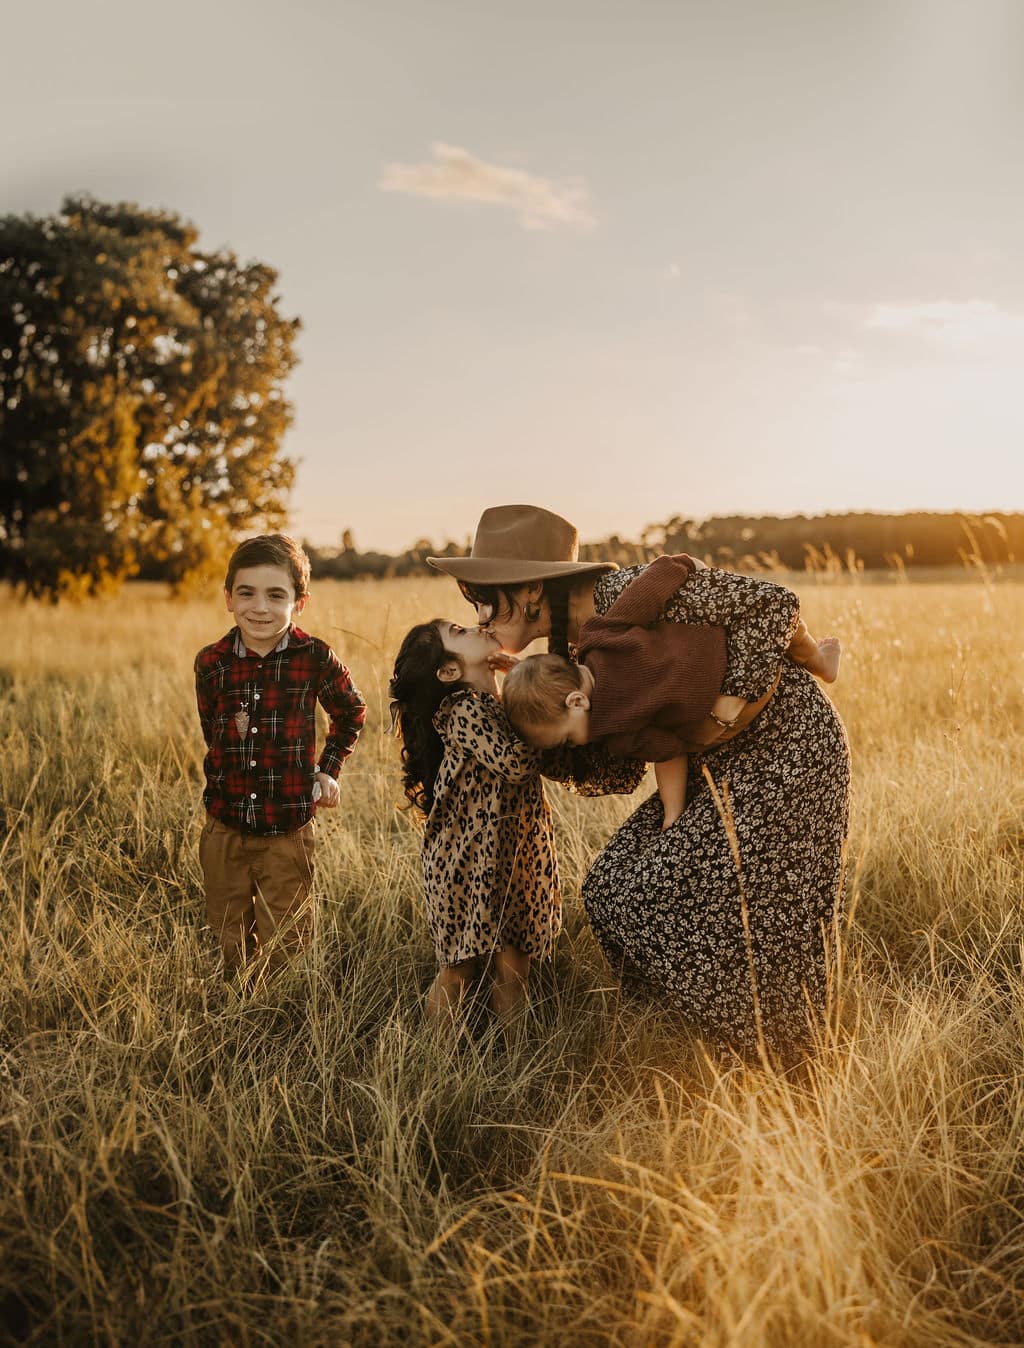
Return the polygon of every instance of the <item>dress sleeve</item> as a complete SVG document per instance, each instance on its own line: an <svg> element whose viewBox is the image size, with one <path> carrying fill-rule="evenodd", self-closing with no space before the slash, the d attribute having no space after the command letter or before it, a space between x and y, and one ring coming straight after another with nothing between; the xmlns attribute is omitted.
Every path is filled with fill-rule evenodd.
<svg viewBox="0 0 1024 1348"><path fill-rule="evenodd" d="M697 568L692 558L685 554L659 556L641 568L633 580L624 587L599 621L612 626L629 627L650 625L658 621L665 606L677 591L694 573Z"/></svg>
<svg viewBox="0 0 1024 1348"><path fill-rule="evenodd" d="M721 625L726 631L727 664L721 693L754 701L764 695L773 683L794 633L800 613L799 600L793 592L776 583L710 567L697 570L677 591L665 607L665 618L675 622Z"/></svg>
<svg viewBox="0 0 1024 1348"><path fill-rule="evenodd" d="M462 692L447 700L434 718L434 724L444 742L473 758L497 776L510 782L522 783L538 774L540 754L518 737L496 699Z"/></svg>
<svg viewBox="0 0 1024 1348"><path fill-rule="evenodd" d="M631 794L640 784L646 772L646 763L640 760L616 758L602 743L576 747L560 747L542 752L540 756L540 771L547 778L561 783L580 796L593 797L609 794Z"/></svg>

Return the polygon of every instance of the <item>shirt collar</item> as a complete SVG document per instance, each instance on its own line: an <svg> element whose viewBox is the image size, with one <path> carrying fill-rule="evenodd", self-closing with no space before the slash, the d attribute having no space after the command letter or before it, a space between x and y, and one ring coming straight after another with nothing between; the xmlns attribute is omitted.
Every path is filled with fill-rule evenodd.
<svg viewBox="0 0 1024 1348"><path fill-rule="evenodd" d="M248 651L240 630L235 628L234 655L239 658L246 658ZM289 628L269 654L279 653L289 646L293 630Z"/></svg>

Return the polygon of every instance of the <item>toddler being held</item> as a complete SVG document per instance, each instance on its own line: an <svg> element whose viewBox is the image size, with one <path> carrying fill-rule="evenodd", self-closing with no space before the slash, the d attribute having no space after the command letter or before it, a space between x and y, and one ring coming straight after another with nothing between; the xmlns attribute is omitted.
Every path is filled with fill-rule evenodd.
<svg viewBox="0 0 1024 1348"><path fill-rule="evenodd" d="M511 664L502 689L503 705L513 725L526 741L538 749L600 742L619 757L652 760L663 807L663 830L672 826L685 808L688 747L711 746L716 738L731 731L732 699L720 697L727 656L725 628L659 621L666 604L700 564L685 555L655 558L622 592L606 613L588 620L581 629L577 663L559 655L539 655ZM799 617L787 654L828 683L836 679L841 648L835 637L817 643Z"/></svg>

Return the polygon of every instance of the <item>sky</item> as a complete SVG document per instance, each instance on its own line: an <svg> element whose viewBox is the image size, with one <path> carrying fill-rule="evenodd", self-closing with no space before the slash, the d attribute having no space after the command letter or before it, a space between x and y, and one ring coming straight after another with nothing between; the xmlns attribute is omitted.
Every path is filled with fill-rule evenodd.
<svg viewBox="0 0 1024 1348"><path fill-rule="evenodd" d="M290 527L327 547L350 528L360 549L400 550L421 539L464 541L487 504L536 502L573 519L585 539L628 536L671 517L860 510L1024 510L1024 4L1005 0L320 0L46 1L4 10L6 69L0 89L0 212L52 213L70 191L170 208L195 222L205 247L226 246L278 269L282 312L303 319L286 451L299 462Z"/></svg>

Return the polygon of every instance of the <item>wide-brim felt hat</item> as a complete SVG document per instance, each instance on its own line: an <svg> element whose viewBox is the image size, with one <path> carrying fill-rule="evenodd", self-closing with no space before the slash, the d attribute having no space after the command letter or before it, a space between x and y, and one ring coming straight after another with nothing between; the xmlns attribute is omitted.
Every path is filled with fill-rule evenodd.
<svg viewBox="0 0 1024 1348"><path fill-rule="evenodd" d="M428 564L462 581L483 584L512 585L547 579L617 570L617 564L612 562L580 562L578 534L575 526L557 514L532 505L505 505L486 509L480 517L471 554L467 557L427 557Z"/></svg>

